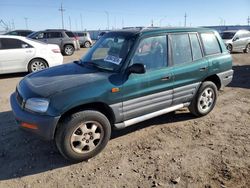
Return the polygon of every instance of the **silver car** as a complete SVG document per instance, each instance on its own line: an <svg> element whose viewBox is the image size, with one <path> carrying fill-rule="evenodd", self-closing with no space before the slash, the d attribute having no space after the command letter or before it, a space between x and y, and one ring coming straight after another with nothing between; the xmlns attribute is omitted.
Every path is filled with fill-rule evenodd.
<svg viewBox="0 0 250 188"><path fill-rule="evenodd" d="M241 52L248 53L250 50L250 32L246 30L240 30L236 31L232 30L228 30L221 33L221 36L223 40L227 47L228 51L233 52Z"/></svg>
<svg viewBox="0 0 250 188"><path fill-rule="evenodd" d="M90 34L87 32L75 32L74 34L77 36L80 44L80 46L82 46L86 48L87 48L91 47L93 43L91 39Z"/></svg>

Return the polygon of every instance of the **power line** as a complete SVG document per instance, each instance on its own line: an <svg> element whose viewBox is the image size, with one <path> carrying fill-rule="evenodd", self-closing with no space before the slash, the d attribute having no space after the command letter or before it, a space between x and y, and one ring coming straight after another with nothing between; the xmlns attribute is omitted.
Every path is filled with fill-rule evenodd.
<svg viewBox="0 0 250 188"><path fill-rule="evenodd" d="M61 2L61 6L58 10L61 12L62 24L62 29L64 29L64 23L63 12L66 10L62 8L64 7L63 6Z"/></svg>

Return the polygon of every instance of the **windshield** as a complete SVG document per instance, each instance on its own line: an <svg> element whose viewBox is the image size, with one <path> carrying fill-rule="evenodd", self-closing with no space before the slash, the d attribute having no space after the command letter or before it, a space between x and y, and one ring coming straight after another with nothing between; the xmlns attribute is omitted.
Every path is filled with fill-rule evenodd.
<svg viewBox="0 0 250 188"><path fill-rule="evenodd" d="M236 32L223 32L225 33L221 33L222 40L223 39L232 39L234 37L235 33Z"/></svg>
<svg viewBox="0 0 250 188"><path fill-rule="evenodd" d="M97 67L98 68L110 71L118 71L122 65L133 43L133 39L120 35L121 36L113 35L108 35L104 37L103 37L99 40L97 42L88 52L81 60L81 63L86 64Z"/></svg>

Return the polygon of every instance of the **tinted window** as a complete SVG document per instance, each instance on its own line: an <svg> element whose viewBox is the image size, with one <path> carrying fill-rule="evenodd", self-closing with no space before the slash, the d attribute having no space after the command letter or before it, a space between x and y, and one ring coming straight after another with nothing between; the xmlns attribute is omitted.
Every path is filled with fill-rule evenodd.
<svg viewBox="0 0 250 188"><path fill-rule="evenodd" d="M141 41L132 60L132 63L143 63L146 67L147 70L151 70L160 68L168 66L167 65L167 43L166 36L158 36L156 37L152 37L144 39Z"/></svg>
<svg viewBox="0 0 250 188"><path fill-rule="evenodd" d="M39 39L45 39L46 37L46 33L42 32L41 33L37 33L37 35L32 36L32 38Z"/></svg>
<svg viewBox="0 0 250 188"><path fill-rule="evenodd" d="M205 54L208 55L216 54L221 53L221 51L218 41L216 37L213 33L202 33L201 36L204 46Z"/></svg>
<svg viewBox="0 0 250 188"><path fill-rule="evenodd" d="M197 60L202 58L202 54L200 44L198 38L196 34L190 34L190 39L192 48L193 60Z"/></svg>
<svg viewBox="0 0 250 188"><path fill-rule="evenodd" d="M223 39L232 39L234 37L235 33L236 32L225 32L221 33L222 40Z"/></svg>
<svg viewBox="0 0 250 188"><path fill-rule="evenodd" d="M71 32L66 32L67 36L70 37L75 37L75 35Z"/></svg>
<svg viewBox="0 0 250 188"><path fill-rule="evenodd" d="M47 38L61 38L62 36L61 32L50 32L46 34L48 35Z"/></svg>
<svg viewBox="0 0 250 188"><path fill-rule="evenodd" d="M176 66L176 64L181 64L185 63L192 62L192 58L190 46L189 38L188 34L178 34L174 35L171 35L171 39L172 53L173 62Z"/></svg>
<svg viewBox="0 0 250 188"><path fill-rule="evenodd" d="M15 49L22 48L22 42L20 40L7 38L3 38L2 37L1 42L2 49Z"/></svg>

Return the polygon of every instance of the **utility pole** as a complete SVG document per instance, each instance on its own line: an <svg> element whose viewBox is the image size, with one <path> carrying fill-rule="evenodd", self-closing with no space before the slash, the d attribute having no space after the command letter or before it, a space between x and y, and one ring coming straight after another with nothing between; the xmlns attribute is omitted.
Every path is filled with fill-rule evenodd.
<svg viewBox="0 0 250 188"><path fill-rule="evenodd" d="M124 28L124 19L122 17L122 28Z"/></svg>
<svg viewBox="0 0 250 188"><path fill-rule="evenodd" d="M71 31L71 17L69 15L69 27Z"/></svg>
<svg viewBox="0 0 250 188"><path fill-rule="evenodd" d="M24 19L25 21L26 29L28 29L28 18L26 16Z"/></svg>
<svg viewBox="0 0 250 188"><path fill-rule="evenodd" d="M61 2L61 6L58 10L61 12L62 24L62 29L64 29L64 23L63 12L66 10L62 8L64 7L63 6Z"/></svg>
<svg viewBox="0 0 250 188"><path fill-rule="evenodd" d="M186 27L187 19L187 14L185 12L184 19L184 27Z"/></svg>
<svg viewBox="0 0 250 188"><path fill-rule="evenodd" d="M250 24L250 16L248 16L247 21L248 27Z"/></svg>
<svg viewBox="0 0 250 188"><path fill-rule="evenodd" d="M152 18L151 23L151 27L154 27L154 22Z"/></svg>
<svg viewBox="0 0 250 188"><path fill-rule="evenodd" d="M105 13L107 17L107 30L109 30L109 12L107 11L105 11Z"/></svg>
<svg viewBox="0 0 250 188"><path fill-rule="evenodd" d="M81 26L81 31L83 31L83 23L82 14L80 14Z"/></svg>

